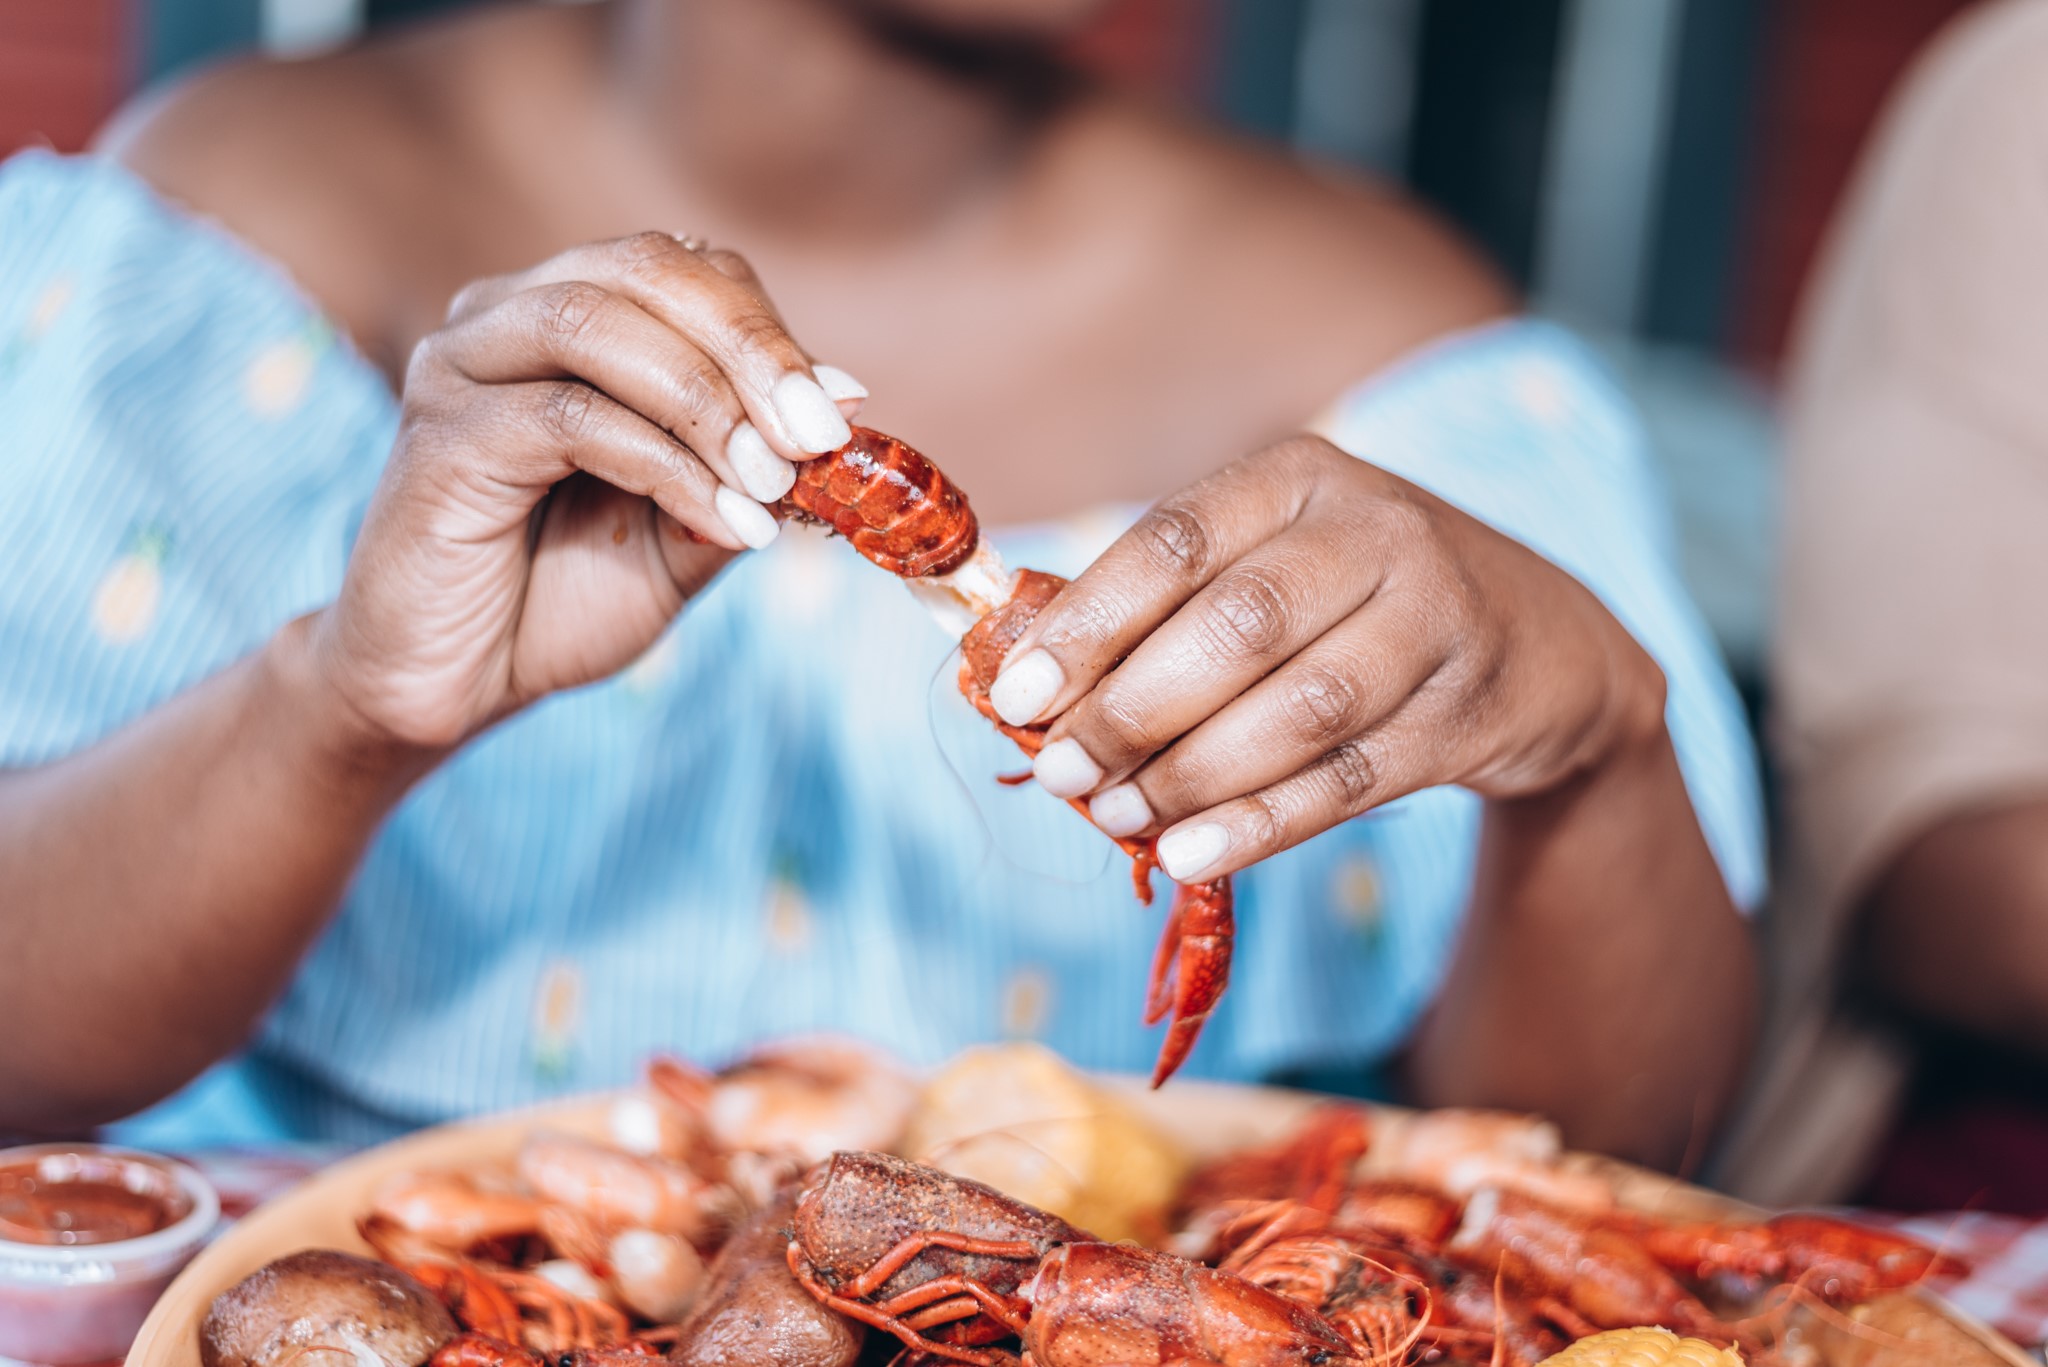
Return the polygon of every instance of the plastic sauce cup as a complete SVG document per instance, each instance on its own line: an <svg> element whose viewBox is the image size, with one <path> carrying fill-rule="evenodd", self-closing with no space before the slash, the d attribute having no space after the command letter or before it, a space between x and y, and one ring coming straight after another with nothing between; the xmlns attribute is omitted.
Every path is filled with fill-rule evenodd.
<svg viewBox="0 0 2048 1367"><path fill-rule="evenodd" d="M157 1298L213 1231L220 1215L217 1193L196 1171L181 1163L141 1152L90 1144L47 1144L0 1150L0 1355L36 1363L67 1364L98 1362L123 1356ZM124 1228L153 1203L157 1209L147 1232L124 1238Z"/></svg>

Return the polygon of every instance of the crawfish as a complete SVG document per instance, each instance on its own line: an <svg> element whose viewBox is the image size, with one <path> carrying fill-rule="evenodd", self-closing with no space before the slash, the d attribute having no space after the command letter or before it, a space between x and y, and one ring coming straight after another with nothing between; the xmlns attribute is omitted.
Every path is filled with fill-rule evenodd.
<svg viewBox="0 0 2048 1367"><path fill-rule="evenodd" d="M1371 1144L1371 1114L1360 1106L1332 1102L1317 1106L1288 1136L1270 1145L1231 1152L1198 1168L1183 1185L1180 1203L1183 1212L1199 1211L1224 1202L1290 1201L1328 1214L1334 1212L1353 1187L1353 1170Z"/></svg>
<svg viewBox="0 0 2048 1367"><path fill-rule="evenodd" d="M1497 1367L1528 1367L1566 1344L1545 1304L1504 1297L1494 1285L1436 1255L1431 1248L1403 1236L1350 1226L1313 1206L1282 1200L1255 1207L1221 1233L1234 1246L1220 1267L1314 1308L1376 1361L1400 1361L1412 1351L1421 1360L1486 1356ZM1245 1225L1258 1220L1247 1237Z"/></svg>
<svg viewBox="0 0 2048 1367"><path fill-rule="evenodd" d="M536 1274L517 1269L493 1267L465 1260L414 1264L401 1268L434 1292L463 1327L485 1343L502 1342L551 1354L577 1348L608 1348L625 1342L631 1334L627 1317L611 1304L577 1295Z"/></svg>
<svg viewBox="0 0 2048 1367"><path fill-rule="evenodd" d="M966 497L925 456L897 439L856 426L850 443L838 450L798 466L796 483L778 506L785 514L828 525L846 537L861 555L909 581L932 581L981 575L973 585L953 584L956 605L969 607L979 618L962 639L961 690L977 709L1031 756L1044 745L1046 727L1005 725L996 714L987 694L1007 650L1067 581L1038 571L1022 571L1007 592L995 586L993 556L977 556L980 528ZM1177 888L1151 967L1143 1019L1150 1026L1172 1017L1152 1074L1158 1087L1183 1064L1227 985L1234 933L1231 885L1227 877ZM1134 860L1133 885L1140 903L1152 904L1151 872L1158 867L1152 837L1117 839ZM1087 817L1086 803L1073 801L1074 807Z"/></svg>
<svg viewBox="0 0 2048 1367"><path fill-rule="evenodd" d="M1154 1067L1151 1086L1158 1087L1183 1064L1227 986L1235 934L1231 880L1226 876L1200 883L1178 885L1155 954L1148 981L1144 1022L1152 1026L1171 1016L1171 1023ZM963 639L959 687L970 702L1028 755L1035 756L1044 744L1048 725L1012 726L998 716L988 693L1006 655L1032 621L1068 582L1058 576L1028 569L1020 572L1012 599L980 620ZM1150 876L1157 865L1154 837L1116 837L1116 843L1133 858L1133 885L1140 903L1149 906L1153 898ZM1070 798L1071 805L1085 817L1090 816L1085 801Z"/></svg>
<svg viewBox="0 0 2048 1367"><path fill-rule="evenodd" d="M1313 1367L1360 1362L1360 1356L1332 1325L1308 1307L1228 1273L1162 1252L1095 1241L1074 1226L976 1183L882 1154L836 1154L800 1198L787 1258L791 1271L810 1294L839 1313L894 1335L915 1352L983 1367L1007 1367L1015 1356L983 1345L1014 1334L1032 1367L1106 1367L1110 1364L1213 1364L1219 1367Z"/></svg>
<svg viewBox="0 0 2048 1367"><path fill-rule="evenodd" d="M1737 1327L1722 1323L1634 1238L1604 1222L1509 1191L1484 1188L1468 1201L1464 1222L1446 1250L1450 1256L1483 1275L1498 1276L1525 1299L1552 1304L1575 1337L1589 1330L1658 1325L1723 1342L1739 1336Z"/></svg>
<svg viewBox="0 0 2048 1367"><path fill-rule="evenodd" d="M978 522L964 495L927 458L903 442L873 430L856 426L851 440L842 448L797 466L796 482L777 507L796 518L825 524L849 540L860 554L903 578L944 575L960 567L975 550L979 540Z"/></svg>
<svg viewBox="0 0 2048 1367"><path fill-rule="evenodd" d="M1748 1280L1783 1280L1811 1290L1833 1301L1853 1304L1911 1286L1930 1275L1961 1275L1969 1270L1963 1262L1906 1236L1817 1214L1788 1213L1757 1222L1700 1222L1672 1224L1615 1211L1607 1223L1633 1236L1661 1264L1678 1275L1702 1278L1724 1273Z"/></svg>

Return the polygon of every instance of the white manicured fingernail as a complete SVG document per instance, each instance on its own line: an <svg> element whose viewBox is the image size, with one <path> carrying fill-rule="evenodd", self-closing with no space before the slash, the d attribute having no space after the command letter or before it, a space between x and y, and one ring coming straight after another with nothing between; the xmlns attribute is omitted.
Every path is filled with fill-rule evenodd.
<svg viewBox="0 0 2048 1367"><path fill-rule="evenodd" d="M719 516L738 538L749 547L758 550L772 543L778 534L779 524L760 503L727 486L721 485L714 496L714 506Z"/></svg>
<svg viewBox="0 0 2048 1367"><path fill-rule="evenodd" d="M1132 836L1154 822L1154 815L1147 801L1135 784L1126 782L1118 784L1096 795L1089 803L1090 817L1099 828L1112 837Z"/></svg>
<svg viewBox="0 0 2048 1367"><path fill-rule="evenodd" d="M746 492L761 503L773 503L788 492L795 482L795 465L776 454L751 422L743 421L732 431L726 450L727 457Z"/></svg>
<svg viewBox="0 0 2048 1367"><path fill-rule="evenodd" d="M1091 759L1077 742L1071 739L1061 739L1046 745L1034 760L1033 775L1043 789L1054 796L1064 798L1078 797L1091 791L1102 783L1104 771Z"/></svg>
<svg viewBox="0 0 2048 1367"><path fill-rule="evenodd" d="M850 427L832 400L815 380L804 374L789 373L775 383L771 396L775 409L791 439L801 450L814 454L824 454L847 444L852 436Z"/></svg>
<svg viewBox="0 0 2048 1367"><path fill-rule="evenodd" d="M835 402L863 400L869 396L869 390L845 370L826 364L817 364L812 367L812 373L824 393Z"/></svg>
<svg viewBox="0 0 2048 1367"><path fill-rule="evenodd" d="M1002 670L990 689L990 700L998 714L1006 723L1015 726L1029 725L1048 707L1065 683L1063 670L1049 652L1035 648Z"/></svg>
<svg viewBox="0 0 2048 1367"><path fill-rule="evenodd" d="M1220 823L1206 822L1175 830L1162 836L1157 843L1156 852L1160 865L1170 878L1180 882L1199 881L1207 870L1221 859L1230 846L1230 831Z"/></svg>

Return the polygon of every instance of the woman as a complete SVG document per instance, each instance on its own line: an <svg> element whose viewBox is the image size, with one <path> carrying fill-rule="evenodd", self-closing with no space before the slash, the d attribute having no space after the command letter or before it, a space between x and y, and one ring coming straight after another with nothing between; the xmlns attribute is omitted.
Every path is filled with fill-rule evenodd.
<svg viewBox="0 0 2048 1367"><path fill-rule="evenodd" d="M1132 1022L1152 928L1115 871L1069 877L1104 842L1038 793L1004 813L994 853L925 719L947 643L885 574L783 535L762 506L874 390L867 418L930 452L973 497L1012 562L1077 573L1144 499L1181 489L1108 549L1021 644L995 694L1006 712L1060 717L1038 777L1118 829L1157 830L1174 877L1244 868L1239 976L1192 1067L1233 1076L1402 1053L1415 1098L1542 1107L1585 1142L1672 1160L1726 1093L1746 1035L1752 972L1736 902L1755 895L1754 795L1730 696L1669 569L1633 428L1579 350L1554 330L1504 322L1499 286L1404 205L1305 173L1057 74L1041 51L1094 7L1055 0L622 0L616 5L487 11L312 63L232 68L123 121L109 145L154 191L221 221L233 240L191 223L119 170L40 159L10 172L4 240L39 244L3 275L25 332L7 411L36 430L7 457L5 532L64 527L5 600L0 895L25 954L4 972L30 1026L0 1059L9 1120L34 1127L97 1119L158 1097L257 1032L206 1103L275 1131L361 1135L617 1077L658 1045L714 1056L766 1031L836 1025L930 1058L974 1038L1036 1033L1088 1065L1140 1067L1150 1043ZM746 246L749 260L693 250L649 224Z"/></svg>

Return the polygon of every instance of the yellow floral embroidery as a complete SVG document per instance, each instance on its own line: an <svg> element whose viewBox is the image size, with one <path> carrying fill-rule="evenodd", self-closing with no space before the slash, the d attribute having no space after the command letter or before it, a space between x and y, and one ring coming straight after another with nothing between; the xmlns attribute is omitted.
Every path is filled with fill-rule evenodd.
<svg viewBox="0 0 2048 1367"><path fill-rule="evenodd" d="M799 886L788 877L777 875L770 878L764 899L765 940L771 949L785 955L801 954L809 948L814 937L815 919L808 901Z"/></svg>
<svg viewBox="0 0 2048 1367"><path fill-rule="evenodd" d="M75 292L70 276L59 276L51 279L40 292L18 330L0 346L0 378L11 375L34 345L52 328L67 308Z"/></svg>
<svg viewBox="0 0 2048 1367"><path fill-rule="evenodd" d="M162 567L169 548L168 536L158 530L146 527L132 536L128 550L117 559L103 577L95 593L92 612L94 626L101 638L111 644L126 644L141 638L155 622L162 596Z"/></svg>
<svg viewBox="0 0 2048 1367"><path fill-rule="evenodd" d="M1565 380L1555 367L1545 362L1531 361L1517 368L1511 380L1512 393L1526 414L1540 423L1554 425L1563 422L1569 415L1570 400Z"/></svg>
<svg viewBox="0 0 2048 1367"><path fill-rule="evenodd" d="M1333 875L1333 902L1339 920L1363 931L1377 930L1381 922L1384 900L1383 887L1374 862L1363 855L1353 855L1339 864Z"/></svg>
<svg viewBox="0 0 2048 1367"><path fill-rule="evenodd" d="M1036 966L1024 966L1012 973L1001 992L1001 1027L1005 1034L1013 1038L1034 1038L1039 1036L1049 1015L1053 993L1053 986L1047 974Z"/></svg>
<svg viewBox="0 0 2048 1367"><path fill-rule="evenodd" d="M297 335L274 343L257 353L244 376L244 398L251 411L261 417L275 418L285 416L297 408L306 395L314 369L321 355L333 343L332 333L322 324L314 321Z"/></svg>
<svg viewBox="0 0 2048 1367"><path fill-rule="evenodd" d="M23 339L28 342L37 341L47 334L67 308L74 295L74 285L69 276L60 276L49 281L31 309L23 329Z"/></svg>
<svg viewBox="0 0 2048 1367"><path fill-rule="evenodd" d="M582 991L582 972L574 962L564 959L549 964L542 974L535 993L532 1037L534 1068L545 1078L562 1078L570 1072L573 1064L573 1046L580 1022Z"/></svg>

